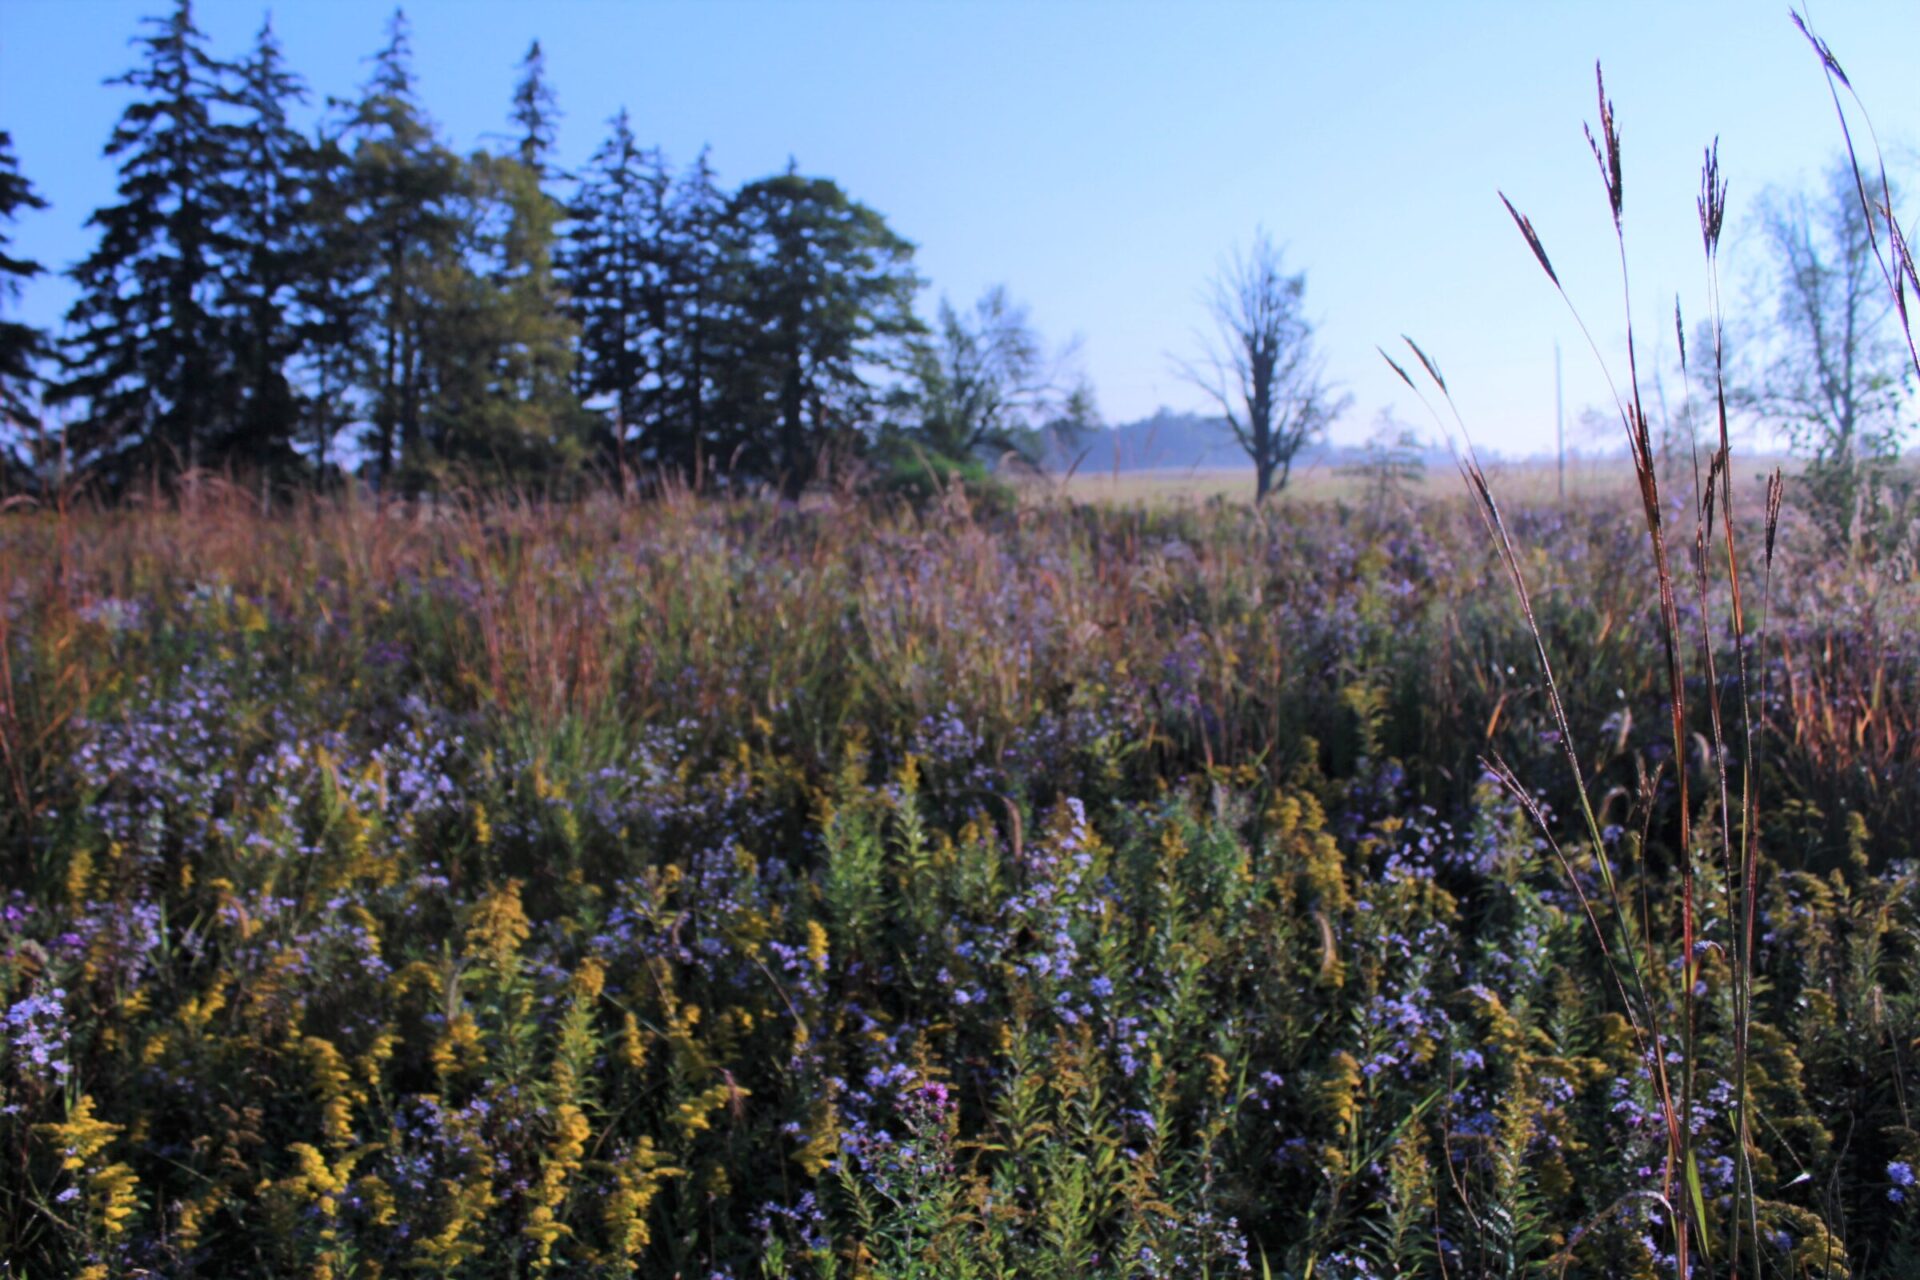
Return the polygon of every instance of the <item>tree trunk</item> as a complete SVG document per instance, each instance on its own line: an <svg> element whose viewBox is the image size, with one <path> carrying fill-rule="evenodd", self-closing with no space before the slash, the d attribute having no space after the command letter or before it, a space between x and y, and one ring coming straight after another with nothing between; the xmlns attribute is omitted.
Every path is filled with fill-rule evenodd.
<svg viewBox="0 0 1920 1280"><path fill-rule="evenodd" d="M797 502L810 478L810 468L806 453L803 414L802 382L798 362L796 358L788 367L782 394L782 407L780 461L780 492L784 499Z"/></svg>
<svg viewBox="0 0 1920 1280"><path fill-rule="evenodd" d="M380 483L383 490L390 486L394 456L395 417L398 377L398 327L397 308L390 299L387 311L382 387L376 407L376 430L378 450Z"/></svg>

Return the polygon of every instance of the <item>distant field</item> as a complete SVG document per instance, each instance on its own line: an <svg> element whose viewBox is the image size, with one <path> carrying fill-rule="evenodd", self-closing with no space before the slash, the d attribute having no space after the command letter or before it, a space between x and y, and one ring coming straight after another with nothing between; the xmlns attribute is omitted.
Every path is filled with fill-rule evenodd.
<svg viewBox="0 0 1920 1280"><path fill-rule="evenodd" d="M1051 494L1079 502L1155 506L1201 503L1217 498L1238 502L1253 498L1254 476L1250 469L1214 467L1087 472L1026 482L1026 491L1035 497ZM1502 501L1533 504L1554 501L1559 493L1558 469L1548 460L1490 462L1485 467L1497 495ZM1565 474L1565 494L1577 498L1632 497L1634 483L1632 469L1626 457L1569 459ZM1296 473L1278 500L1365 502L1369 496L1370 480L1345 467L1315 466ZM1466 494L1460 474L1451 465L1429 466L1422 478L1402 491L1405 498L1443 499ZM1736 477L1767 475L1777 462L1794 470L1786 460L1762 456L1736 456Z"/></svg>
<svg viewBox="0 0 1920 1280"><path fill-rule="evenodd" d="M1052 491L1078 501L1153 505L1214 499L1247 500L1253 496L1255 474L1249 469L1218 467L1085 472L1034 483L1035 492ZM1369 480L1344 468L1316 466L1295 473L1282 496L1320 500L1361 501L1368 492ZM1630 490L1632 473L1624 457L1570 461L1566 476L1567 493L1579 496L1598 496ZM1556 469L1551 463L1525 462L1489 464L1488 473L1517 499L1546 500L1556 495ZM1462 491L1459 473L1449 466L1430 467L1409 492L1422 497L1446 497Z"/></svg>

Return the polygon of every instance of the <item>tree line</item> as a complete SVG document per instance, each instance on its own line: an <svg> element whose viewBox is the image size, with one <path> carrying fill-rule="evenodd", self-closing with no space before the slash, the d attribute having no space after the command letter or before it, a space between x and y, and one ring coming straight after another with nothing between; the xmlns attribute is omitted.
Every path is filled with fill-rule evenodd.
<svg viewBox="0 0 1920 1280"><path fill-rule="evenodd" d="M10 322L0 328L0 470L13 488L84 476L106 493L204 468L309 484L356 472L383 490L411 494L457 482L559 490L589 476L670 476L701 485L771 484L788 497L853 465L909 485L1038 451L1046 431L1070 432L1094 420L1091 393L1062 376L1021 307L1000 287L966 310L942 302L933 326L917 318L914 246L832 180L788 170L725 190L704 153L682 168L640 141L624 109L580 172L565 173L554 159L558 108L537 41L521 63L503 144L459 155L440 133L418 96L404 14L396 11L364 87L306 131L293 122L311 91L288 64L269 20L241 58L217 59L184 0L144 22L137 67L110 82L134 91L104 150L119 165L116 201L90 215L96 244L69 272L78 294L58 335ZM0 287L13 293L43 266L8 254L7 224L43 204L0 132Z"/></svg>

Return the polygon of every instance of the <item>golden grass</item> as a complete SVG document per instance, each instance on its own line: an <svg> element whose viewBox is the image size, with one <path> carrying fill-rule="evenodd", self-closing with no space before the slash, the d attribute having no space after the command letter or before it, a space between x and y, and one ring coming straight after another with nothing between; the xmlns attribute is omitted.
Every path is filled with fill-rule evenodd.
<svg viewBox="0 0 1920 1280"><path fill-rule="evenodd" d="M1022 481L1022 494L1036 500L1055 496L1075 502L1154 507L1223 500L1235 503L1251 503L1255 492L1251 469L1181 468L1077 473L1068 478L1046 477ZM1269 500L1277 502L1365 502L1369 493L1369 479L1340 467L1320 465L1296 472L1286 489ZM1568 497L1590 498L1623 496L1631 492L1634 477L1630 463L1625 457L1569 458L1565 479ZM1551 502L1558 489L1554 463L1528 460L1489 465L1488 474L1508 500L1528 503ZM1407 496L1427 500L1446 500L1466 496L1459 475L1450 465L1430 466L1423 477L1405 490Z"/></svg>

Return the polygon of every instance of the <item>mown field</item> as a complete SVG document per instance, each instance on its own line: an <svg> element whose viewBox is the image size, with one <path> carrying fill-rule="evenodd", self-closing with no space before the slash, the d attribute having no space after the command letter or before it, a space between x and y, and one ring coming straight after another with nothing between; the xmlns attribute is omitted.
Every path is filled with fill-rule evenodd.
<svg viewBox="0 0 1920 1280"><path fill-rule="evenodd" d="M1902 1277L1920 1272L1913 1169L1920 1164L1920 890L1911 858L1920 821L1920 592L1900 565L1838 567L1803 551L1790 521L1767 576L1754 514L1740 510L1747 640L1733 653L1724 574L1696 589L1685 513L1675 520L1685 706L1679 759L1648 533L1627 501L1583 495L1506 512L1572 734L1564 740L1501 558L1465 498L1247 505L1030 503L992 516L953 501L925 513L695 501L412 509L319 501L265 517L218 493L168 509L0 518L0 1018L0 1273L19 1276L1292 1277L1674 1276L1683 1216L1694 1275ZM1569 746L1596 819L1582 823Z"/></svg>

